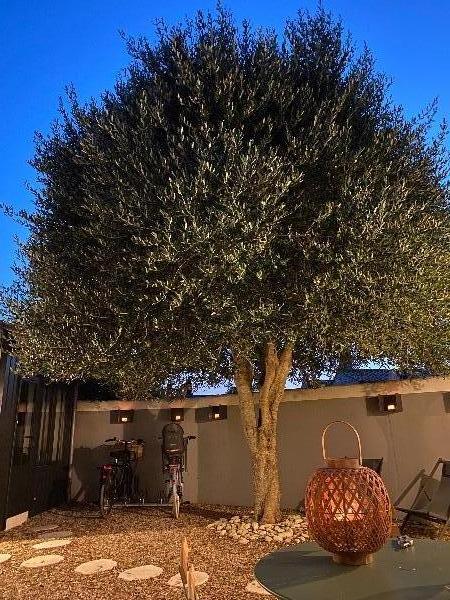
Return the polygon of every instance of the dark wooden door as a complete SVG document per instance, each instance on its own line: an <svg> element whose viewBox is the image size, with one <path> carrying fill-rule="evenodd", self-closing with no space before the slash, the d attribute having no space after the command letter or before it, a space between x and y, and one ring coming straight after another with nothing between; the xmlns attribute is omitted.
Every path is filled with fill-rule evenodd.
<svg viewBox="0 0 450 600"><path fill-rule="evenodd" d="M74 405L74 387L52 385L45 388L40 399L38 415L35 457L32 479L32 486L33 492L31 508L31 514L35 514L61 504L67 501L71 440Z"/></svg>
<svg viewBox="0 0 450 600"><path fill-rule="evenodd" d="M37 381L28 381L16 376L15 395L14 402L16 409L14 434L13 439L8 493L7 512L7 517L17 515L29 511L31 506L33 489L31 484L35 455L35 449L36 431L38 422L39 400L40 387Z"/></svg>
<svg viewBox="0 0 450 600"><path fill-rule="evenodd" d="M5 527L6 518L27 512L32 515L67 501L73 417L76 390L75 386L55 385L45 386L41 379L27 380L22 378L15 373L16 360L6 352L0 355L0 530Z"/></svg>
<svg viewBox="0 0 450 600"><path fill-rule="evenodd" d="M24 380L20 380L16 390L17 400L17 410L7 505L7 517L28 511L30 516L58 505L67 500L67 494L74 401L74 388L67 386L55 385L45 386L41 383Z"/></svg>
<svg viewBox="0 0 450 600"><path fill-rule="evenodd" d="M8 496L8 485L11 465L12 449L15 428L16 408L16 395L17 377L13 374L14 360L10 355L4 353L0 355L0 530L4 528L6 519Z"/></svg>

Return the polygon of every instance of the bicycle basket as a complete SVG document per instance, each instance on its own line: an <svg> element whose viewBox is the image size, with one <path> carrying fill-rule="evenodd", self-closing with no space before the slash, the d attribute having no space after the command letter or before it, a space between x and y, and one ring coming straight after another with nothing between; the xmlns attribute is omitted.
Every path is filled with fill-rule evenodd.
<svg viewBox="0 0 450 600"><path fill-rule="evenodd" d="M169 455L180 454L184 453L184 430L179 424L175 423L170 423L165 425L162 431L162 449L165 454Z"/></svg>
<svg viewBox="0 0 450 600"><path fill-rule="evenodd" d="M118 460L126 460L135 461L139 460L143 458L144 447L143 443L140 443L136 441L130 442L120 442L114 447L110 453L110 456Z"/></svg>
<svg viewBox="0 0 450 600"><path fill-rule="evenodd" d="M140 460L143 458L144 450L144 444L140 442L135 441L127 445L131 454L131 458L134 460Z"/></svg>

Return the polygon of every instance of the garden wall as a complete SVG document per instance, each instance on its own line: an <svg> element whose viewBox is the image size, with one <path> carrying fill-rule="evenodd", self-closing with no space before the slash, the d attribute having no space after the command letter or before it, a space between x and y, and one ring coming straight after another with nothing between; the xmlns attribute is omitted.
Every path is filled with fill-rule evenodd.
<svg viewBox="0 0 450 600"><path fill-rule="evenodd" d="M321 449L321 431L332 420L348 420L357 428L361 436L364 458L384 457L383 476L393 500L421 470L429 471L439 457L450 458L450 380L429 379L410 382L389 382L367 385L338 386L311 390L287 390L280 408L278 436L283 506L296 507L303 496L306 483L311 472L322 464ZM198 437L190 444L188 471L185 480L186 498L194 502L242 505L251 505L251 479L249 457L241 429L239 410L235 396L196 397L173 405L185 407L185 419L182 424L186 433ZM164 424L170 421L169 404L158 404L115 402L90 403L80 401L76 418L72 478L72 498L79 500L95 500L98 486L98 474L95 467L108 458L108 450L102 442L109 437L141 437L146 440L145 458L139 466L141 485L154 500L159 497L162 482L160 453L158 436ZM330 455L355 455L355 441L346 429L338 425L329 435ZM401 393L403 412L385 415L374 414L373 402L366 400L376 394ZM218 421L204 421L205 408L212 404L227 404L227 419ZM118 408L135 410L133 423L110 425L110 411Z"/></svg>

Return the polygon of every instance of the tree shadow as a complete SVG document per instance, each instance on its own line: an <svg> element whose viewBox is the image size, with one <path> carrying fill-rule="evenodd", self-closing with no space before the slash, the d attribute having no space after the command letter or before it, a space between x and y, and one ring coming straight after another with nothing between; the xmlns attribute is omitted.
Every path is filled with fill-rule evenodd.
<svg viewBox="0 0 450 600"><path fill-rule="evenodd" d="M387 591L369 595L360 598L363 600L432 600L446 599L450 597L450 585L430 585L428 586L417 586L400 589L402 590Z"/></svg>
<svg viewBox="0 0 450 600"><path fill-rule="evenodd" d="M97 502L98 498L99 488L100 472L98 468L101 464L109 463L111 459L109 455L110 447L106 445L101 445L93 448L85 447L74 448L74 451L72 464L71 501L78 502L92 503Z"/></svg>
<svg viewBox="0 0 450 600"><path fill-rule="evenodd" d="M229 510L224 507L204 506L193 504L187 504L183 506L183 511L194 516L204 517L205 519L209 519L218 520L221 518L229 518L236 513Z"/></svg>

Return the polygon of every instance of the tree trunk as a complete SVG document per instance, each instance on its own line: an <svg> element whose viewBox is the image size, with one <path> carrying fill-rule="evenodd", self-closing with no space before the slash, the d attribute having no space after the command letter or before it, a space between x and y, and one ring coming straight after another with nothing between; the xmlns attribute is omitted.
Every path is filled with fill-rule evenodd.
<svg viewBox="0 0 450 600"><path fill-rule="evenodd" d="M256 519L263 523L274 523L280 518L280 490L277 445L277 431L278 409L284 394L285 384L292 365L292 345L288 343L278 355L274 342L268 342L265 349L264 380L258 395L252 393L253 371L251 363L246 357L238 353L234 353L235 371L235 379L238 395L244 432L250 450L253 472L254 500L254 514Z"/></svg>

